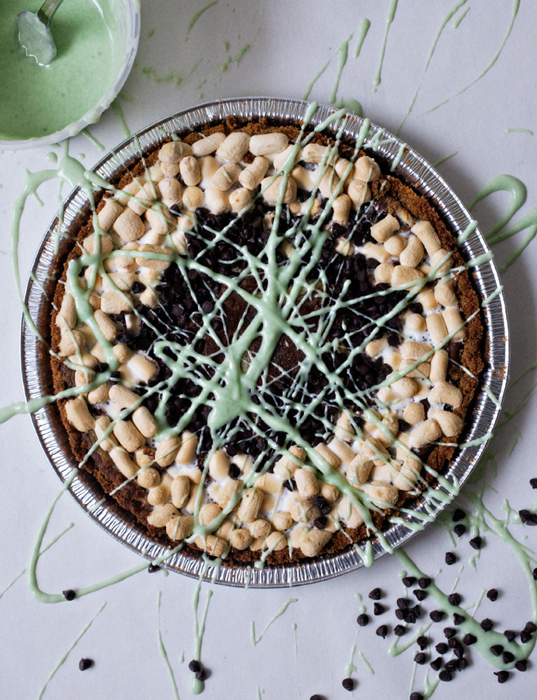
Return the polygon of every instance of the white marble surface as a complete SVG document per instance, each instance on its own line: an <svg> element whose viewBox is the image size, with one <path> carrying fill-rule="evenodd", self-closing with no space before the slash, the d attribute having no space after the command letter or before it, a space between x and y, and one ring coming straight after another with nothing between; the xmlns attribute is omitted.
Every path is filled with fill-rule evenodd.
<svg viewBox="0 0 537 700"><path fill-rule="evenodd" d="M426 74L424 67L437 30L455 0L401 0L389 34L381 85L372 91L390 4L388 0L220 1L206 11L187 36L188 22L205 1L147 0L142 3L142 32L137 62L123 90L132 99L120 101L129 127L133 131L173 112L213 98L254 95L301 97L308 83L330 57L331 64L313 88L310 98L326 102L335 82L338 45L354 32L337 96L360 100L368 117L392 131L399 126L419 85L417 100L400 136L432 162L454 152L458 154L438 168L466 204L487 181L504 172L516 176L528 186L528 200L518 219L530 210L537 196L535 161L537 136L505 130L519 128L537 131L535 37L537 5L523 0L511 34L496 64L481 80L434 112L425 112L474 80L494 57L506 35L514 2L468 1L446 25ZM367 600L367 593L378 584L386 591L390 611L359 632L357 644L376 672L371 675L357 653L354 698L408 698L415 651L388 658L388 644L373 633L379 623L394 624L395 598L403 593L398 558L386 556L369 569L316 585L289 590L234 590L214 586L201 657L211 673L203 698L235 697L241 700L307 699L316 692L331 700L353 696L340 687L357 633L358 592ZM190 696L187 663L193 655L193 581L176 575L142 573L123 583L69 604L45 605L34 600L23 576L0 600L0 695L4 698L34 698L62 655L104 602L108 604L45 690L44 698L174 698L173 691L157 642L156 592L162 591L162 632L182 700ZM59 484L40 447L28 415L1 426L0 591L27 565L35 535ZM472 552L465 537L455 550L460 562L448 568L443 554L452 547L444 531L432 526L413 540L406 550L430 575L442 570L436 581L448 593L460 573L457 589L470 604L484 588L499 588L498 602L484 601L476 617L492 617L498 629L521 628L532 616L527 584L512 552L490 535L475 571L467 562ZM91 522L68 495L55 510L45 542L72 521L76 526L41 559L38 581L49 592L86 585L135 565L140 560ZM9 234L11 208L22 187L24 171L50 167L45 157L50 148L0 154L0 193L1 405L23 399L19 354L20 312L11 270ZM496 474L489 472L486 500L498 516L505 497L516 510L534 505L529 478L537 475L535 464L537 404L534 393L497 440ZM503 277L513 339L513 378L536 359L535 317L537 246L535 242ZM471 668L436 690L436 698L532 696L537 670L513 675L506 685L499 685L489 666L472 650ZM57 208L58 184L53 181L40 189L45 206L29 201L22 224L20 273L24 283L42 237ZM123 140L121 125L110 109L90 131L108 149ZM506 206L507 194L494 195L475 210L484 231L495 222ZM70 151L89 167L103 155L82 135L71 140ZM249 636L252 619L258 633L289 597L298 598L254 648ZM536 379L532 372L508 394L508 405L514 408ZM359 59L352 58L361 19L372 21ZM514 525L512 531L530 547L537 546L537 532ZM96 660L93 669L81 674L77 662L83 655ZM422 691L425 667L418 667L414 690ZM512 240L496 251L502 261L516 243ZM252 47L223 70L227 56L236 57L247 43ZM444 640L439 624L433 633L435 643ZM470 11L457 29L454 24L468 7ZM202 586L202 605L209 586Z"/></svg>

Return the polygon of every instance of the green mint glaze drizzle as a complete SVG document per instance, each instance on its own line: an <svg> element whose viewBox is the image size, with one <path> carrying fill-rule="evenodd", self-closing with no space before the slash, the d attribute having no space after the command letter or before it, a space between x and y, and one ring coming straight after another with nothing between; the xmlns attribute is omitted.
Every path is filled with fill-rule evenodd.
<svg viewBox="0 0 537 700"><path fill-rule="evenodd" d="M374 91L375 93L381 82L382 71L390 28L394 20L398 4L398 0L390 0L390 4L386 21L385 33L383 39L377 71L373 79Z"/></svg>
<svg viewBox="0 0 537 700"><path fill-rule="evenodd" d="M284 614L291 604L298 602L298 598L289 598L282 606L273 616L265 626L259 637L256 636L255 627L255 621L251 620L251 639L253 646L257 646L264 636L265 634L275 621Z"/></svg>
<svg viewBox="0 0 537 700"><path fill-rule="evenodd" d="M187 30L187 35L191 31L201 16L208 10L212 7L218 4L218 0L214 0L210 2L194 14L189 22Z"/></svg>
<svg viewBox="0 0 537 700"><path fill-rule="evenodd" d="M471 8L469 6L462 14L454 23L454 28L457 29L465 18L469 12Z"/></svg>
<svg viewBox="0 0 537 700"><path fill-rule="evenodd" d="M174 673L170 663L169 659L162 637L160 620L161 598L161 592L159 589L157 599L157 621L158 641L159 651L164 661L171 682L174 695L176 700L180 700L180 698Z"/></svg>
<svg viewBox="0 0 537 700"><path fill-rule="evenodd" d="M361 22L359 27L357 44L353 55L355 60L359 57L362 47L370 27L371 23L366 17Z"/></svg>
<svg viewBox="0 0 537 700"><path fill-rule="evenodd" d="M467 0L458 0L454 7L448 12L442 21L435 37L427 59L424 71L425 73L427 71L432 58L441 35L446 25L462 6L466 4Z"/></svg>

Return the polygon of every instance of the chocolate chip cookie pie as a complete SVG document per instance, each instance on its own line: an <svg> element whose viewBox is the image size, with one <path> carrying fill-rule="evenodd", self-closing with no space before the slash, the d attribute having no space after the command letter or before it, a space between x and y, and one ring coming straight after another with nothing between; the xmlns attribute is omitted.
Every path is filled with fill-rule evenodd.
<svg viewBox="0 0 537 700"><path fill-rule="evenodd" d="M374 150L331 128L316 130L305 123L229 118L193 132L179 132L128 164L96 197L96 210L80 216L72 230L55 295L51 326L54 390L68 393L58 403L74 455L119 508L155 540L198 556L204 551L230 565L258 562L276 565L340 551L381 535L392 519L419 502L425 489L446 469L462 436L482 368L482 323L477 296L455 240L430 203L379 164Z"/></svg>

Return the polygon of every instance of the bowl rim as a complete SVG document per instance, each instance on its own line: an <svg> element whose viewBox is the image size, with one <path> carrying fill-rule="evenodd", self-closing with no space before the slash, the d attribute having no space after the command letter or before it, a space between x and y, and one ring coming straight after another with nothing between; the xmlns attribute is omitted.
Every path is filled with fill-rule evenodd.
<svg viewBox="0 0 537 700"><path fill-rule="evenodd" d="M451 484L465 484L488 444L482 437L492 432L498 418L507 386L510 361L510 341L506 306L497 269L492 258L474 267L475 287L483 300L490 299L482 308L489 345L487 365L473 403L473 421L465 437L469 444L459 448L444 475ZM221 567L206 564L203 560L177 552L161 565L169 570L235 587L270 588L291 586L326 580L370 564L386 552L377 541L368 552L356 545L345 551L318 557L313 561L257 569L251 566ZM122 164L172 133L228 116L302 119L311 103L301 100L259 97L219 100L198 105L157 121L125 140L101 159L92 169L104 177L110 177ZM379 126L371 124L367 146L374 140L376 152L392 163L392 172L413 185L418 192L433 200L434 206L454 233L461 233L473 219L456 195L436 170L411 147ZM99 497L80 475L74 481L69 490L89 515L115 538L150 561L170 550L154 542L138 527L99 504ZM54 415L55 406L51 405L31 416L39 439L54 469L63 482L67 479L75 466L73 457L66 453L56 431L63 428ZM29 279L25 300L34 321L38 324L45 305L41 287L54 261L52 242L60 224L56 216L45 235L32 267L34 278ZM406 543L438 515L450 501L443 486L439 485L434 492L443 496L426 500L405 523L394 523L384 535L393 549ZM40 395L43 381L38 340L22 320L21 328L21 356L24 384L27 400ZM464 258L473 258L490 252L480 229L476 229L459 248ZM64 201L64 224L66 229L87 200L77 187ZM319 105L311 124L316 125L337 112L332 106ZM345 133L356 136L364 122L364 118L348 115L349 123Z"/></svg>
<svg viewBox="0 0 537 700"><path fill-rule="evenodd" d="M141 21L141 10L139 0L125 0L130 10L127 16L128 23L127 32L127 45L125 54L118 73L113 83L105 95L101 97L98 103L90 109L78 120L53 133L40 137L33 137L21 140L12 140L0 139L0 150L15 151L51 145L77 135L85 128L97 122L103 113L111 104L120 92L132 69L136 56L140 37Z"/></svg>

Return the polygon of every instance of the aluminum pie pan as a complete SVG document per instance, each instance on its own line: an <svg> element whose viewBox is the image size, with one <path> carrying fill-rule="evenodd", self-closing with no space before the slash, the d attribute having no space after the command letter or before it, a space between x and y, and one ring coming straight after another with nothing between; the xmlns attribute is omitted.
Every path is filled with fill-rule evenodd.
<svg viewBox="0 0 537 700"><path fill-rule="evenodd" d="M464 484L482 456L487 441L479 441L494 430L501 408L509 375L510 345L506 306L496 266L492 259L473 268L474 286L481 300L491 300L482 308L488 351L487 363L474 399L473 420L464 437L466 445L458 450L444 475L452 483ZM187 129L194 130L210 122L228 117L303 120L310 103L298 100L257 97L230 99L207 103L176 113L141 130L111 151L92 170L107 179L134 157L160 142L164 136ZM430 164L400 139L372 123L366 145L376 135L374 152L389 164L398 163L392 173L429 199L454 235L460 235L473 220L455 193ZM205 579L228 586L258 588L286 587L326 580L360 568L365 564L358 549L350 546L349 550L318 557L312 562L257 568L245 565L213 567L209 566L204 575ZM133 525L126 515L108 504L102 504L103 493L99 485L81 471L70 487L71 494L92 519L117 540L150 561L170 551L153 541L140 525ZM66 231L89 200L78 187L63 202L63 224L56 217L46 232L35 259L25 298L31 316L38 328L46 328L50 322L50 303L43 291L54 268L54 241L59 229ZM57 474L63 483L77 466L56 406L51 404L31 416L42 447ZM48 353L23 320L21 330L21 355L24 386L27 400L50 393L51 379ZM204 561L178 551L161 565L196 579L203 575ZM466 261L491 252L478 227L459 248ZM384 534L387 542L394 549L404 544L418 532L402 523L393 523ZM446 505L445 501L428 498L414 509L418 513L437 516ZM362 118L347 114L346 136L356 138L364 122ZM336 113L332 107L320 105L310 123L315 126ZM376 560L386 552L377 541L373 541L373 555ZM412 516L406 519L418 524L424 521ZM330 129L335 132L341 123L336 120ZM446 491L438 484L436 490Z"/></svg>

